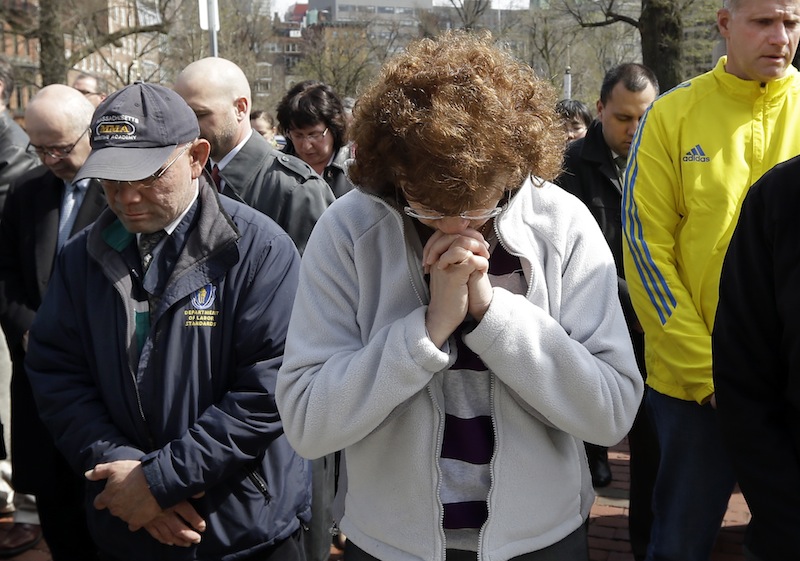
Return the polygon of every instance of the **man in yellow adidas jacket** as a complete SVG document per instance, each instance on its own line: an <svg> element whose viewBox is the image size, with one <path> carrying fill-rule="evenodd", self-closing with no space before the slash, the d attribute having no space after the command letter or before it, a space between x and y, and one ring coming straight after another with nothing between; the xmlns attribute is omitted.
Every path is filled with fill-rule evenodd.
<svg viewBox="0 0 800 561"><path fill-rule="evenodd" d="M624 263L633 305L644 329L649 391L646 405L658 433L661 457L653 500L655 518L647 560L707 561L736 479L717 426L711 363L711 335L717 304L721 266L744 196L751 185L771 167L800 153L800 135L795 131L800 118L800 75L791 64L800 38L800 0L727 0L716 18L728 51L712 71L680 85L657 99L643 118L631 149L623 194Z"/></svg>

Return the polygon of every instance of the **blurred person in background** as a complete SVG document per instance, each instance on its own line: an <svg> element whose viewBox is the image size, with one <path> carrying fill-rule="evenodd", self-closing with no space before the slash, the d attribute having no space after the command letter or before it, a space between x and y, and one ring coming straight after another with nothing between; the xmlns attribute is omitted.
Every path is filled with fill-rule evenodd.
<svg viewBox="0 0 800 561"><path fill-rule="evenodd" d="M257 109L253 109L250 114L250 121L252 129L266 139L273 147L277 147L277 143L275 140L275 121L271 114L265 111Z"/></svg>
<svg viewBox="0 0 800 561"><path fill-rule="evenodd" d="M593 119L588 106L579 100L571 99L562 99L556 105L556 111L563 121L565 130L567 135L567 143L585 136L590 125Z"/></svg>
<svg viewBox="0 0 800 561"><path fill-rule="evenodd" d="M250 83L241 68L231 61L217 57L207 57L192 63L182 70L175 83L174 89L188 104L196 114L202 137L211 143L211 152L206 169L220 193L245 203L270 217L289 234L302 254L310 234L317 220L334 199L331 189L308 164L293 155L279 152L259 134L253 132L249 118L252 105Z"/></svg>
<svg viewBox="0 0 800 561"><path fill-rule="evenodd" d="M329 185L337 198L354 188L347 176L346 163L350 156L350 148L347 142L347 121L341 100L331 87L319 81L309 80L297 84L290 89L278 105L277 116L280 127L287 139L287 143L284 152L295 155L310 165Z"/></svg>
<svg viewBox="0 0 800 561"><path fill-rule="evenodd" d="M94 76L87 74L81 74L72 82L72 87L81 93L96 107L106 98L107 94L106 88L101 80Z"/></svg>

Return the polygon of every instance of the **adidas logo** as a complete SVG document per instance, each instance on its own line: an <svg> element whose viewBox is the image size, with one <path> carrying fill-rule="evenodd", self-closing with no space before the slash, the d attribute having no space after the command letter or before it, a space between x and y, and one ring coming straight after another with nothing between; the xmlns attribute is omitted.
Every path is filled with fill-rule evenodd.
<svg viewBox="0 0 800 561"><path fill-rule="evenodd" d="M683 162L709 162L710 158L706 155L700 145L698 144L683 156Z"/></svg>

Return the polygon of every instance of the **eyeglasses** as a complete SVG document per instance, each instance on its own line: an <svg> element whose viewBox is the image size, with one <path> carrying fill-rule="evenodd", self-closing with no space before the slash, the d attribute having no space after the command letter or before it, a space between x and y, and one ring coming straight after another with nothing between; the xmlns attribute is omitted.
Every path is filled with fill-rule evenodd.
<svg viewBox="0 0 800 561"><path fill-rule="evenodd" d="M94 95L103 95L99 92L96 92L85 90L78 88L73 88L75 89L86 97Z"/></svg>
<svg viewBox="0 0 800 561"><path fill-rule="evenodd" d="M100 180L105 184L115 187L119 187L124 185L141 187L146 189L152 187L154 183L164 175L168 170L194 143L190 142L168 163L163 167L151 175L143 179L126 181L127 180Z"/></svg>
<svg viewBox="0 0 800 561"><path fill-rule="evenodd" d="M481 220L487 220L500 215L503 211L503 207L494 207L496 208L476 209L462 212L457 215L450 215L450 217L456 216L466 220L474 221ZM417 209L405 205L404 210L405 214L415 219L432 220L441 220L449 216L429 209Z"/></svg>
<svg viewBox="0 0 800 561"><path fill-rule="evenodd" d="M306 135L293 131L289 131L288 135L294 144L301 144L307 141L312 142L310 143L315 144L323 140L327 134L330 129L326 127L323 132L314 132Z"/></svg>
<svg viewBox="0 0 800 561"><path fill-rule="evenodd" d="M37 146L29 142L28 148L33 149L36 154L41 158L48 156L51 158L60 160L68 157L80 140L90 129L85 129L74 143L67 146L59 147Z"/></svg>

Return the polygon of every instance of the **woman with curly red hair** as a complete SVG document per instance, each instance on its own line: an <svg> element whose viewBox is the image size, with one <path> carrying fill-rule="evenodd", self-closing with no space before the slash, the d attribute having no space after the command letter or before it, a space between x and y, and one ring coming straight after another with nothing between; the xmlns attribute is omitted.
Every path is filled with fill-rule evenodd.
<svg viewBox="0 0 800 561"><path fill-rule="evenodd" d="M313 458L344 449L348 483L341 529L349 536L345 560L588 560L585 523L593 498L583 440L610 446L623 438L633 422L643 389L617 296L616 268L606 242L584 204L548 182L558 173L565 141L552 89L527 66L494 45L489 34L450 33L434 40L421 40L389 62L355 106L352 138L359 149L348 173L357 188L332 204L317 224L306 250L276 395L288 439L302 455Z"/></svg>

